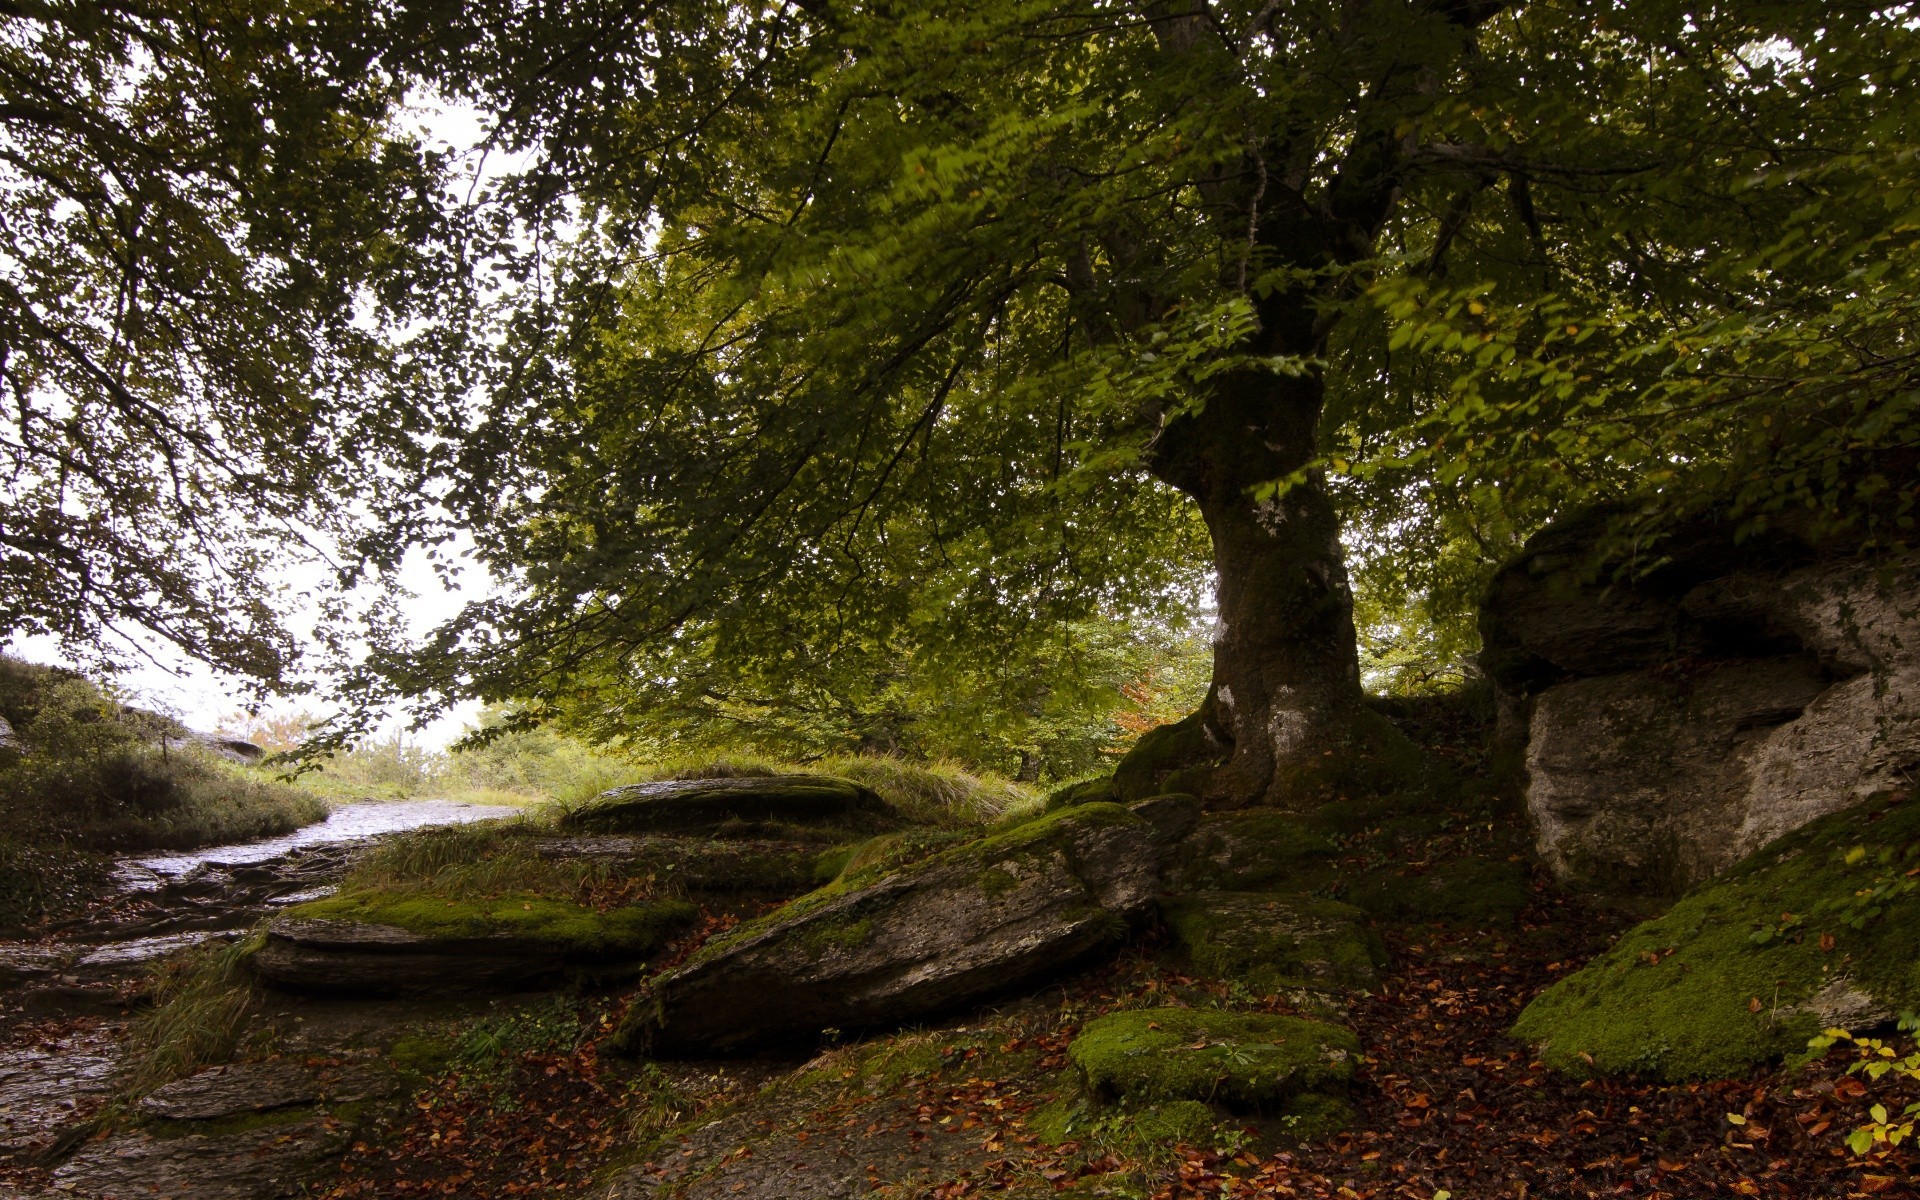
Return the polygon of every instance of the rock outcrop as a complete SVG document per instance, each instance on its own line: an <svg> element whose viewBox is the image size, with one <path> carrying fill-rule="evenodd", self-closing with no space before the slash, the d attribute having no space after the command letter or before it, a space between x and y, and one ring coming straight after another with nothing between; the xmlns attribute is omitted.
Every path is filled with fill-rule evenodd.
<svg viewBox="0 0 1920 1200"><path fill-rule="evenodd" d="M1498 576L1483 614L1484 664L1526 739L1527 790L1541 857L1564 882L1618 895L1674 896L1783 834L1891 786L1920 763L1920 588L1915 559L1820 561L1789 546L1734 547L1730 539L1704 532L1675 544L1669 564L1639 580L1608 585L1583 578L1594 528L1591 521L1549 531Z"/></svg>
<svg viewBox="0 0 1920 1200"><path fill-rule="evenodd" d="M300 907L270 922L263 945L248 961L264 982L291 991L359 995L457 995L471 992L513 990L553 981L575 970L634 968L694 918L696 909L682 901L654 901L625 906L603 914L546 897L505 898L497 914L456 912L445 927L427 920L441 915L431 899L392 905L392 920L416 923L416 928L331 914L356 912L352 894Z"/></svg>
<svg viewBox="0 0 1920 1200"><path fill-rule="evenodd" d="M564 816L561 827L570 831L616 834L664 834L718 837L797 837L830 841L897 828L904 823L893 807L868 788L843 779L823 776L774 775L666 781L631 785L610 790Z"/></svg>
<svg viewBox="0 0 1920 1200"><path fill-rule="evenodd" d="M1634 1073L1673 1081L1731 1076L1805 1052L1809 1038L1829 1028L1871 1029L1920 1004L1920 800L1891 794L1812 822L1688 893L1666 913L1625 933L1612 948L1533 999L1514 1028L1552 1067L1578 1075Z"/></svg>
<svg viewBox="0 0 1920 1200"><path fill-rule="evenodd" d="M760 1044L811 1037L822 1031L899 1024L1034 982L1118 941L1155 898L1162 847L1153 824L1113 803L1093 803L1072 808L869 880L846 878L740 929L655 983L651 1000L639 1003L621 1036L622 1044L664 1056L731 1052Z"/></svg>

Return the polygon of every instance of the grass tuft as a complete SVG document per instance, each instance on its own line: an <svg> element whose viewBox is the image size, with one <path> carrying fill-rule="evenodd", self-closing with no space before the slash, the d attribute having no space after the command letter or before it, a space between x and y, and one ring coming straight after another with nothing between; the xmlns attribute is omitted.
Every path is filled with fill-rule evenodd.
<svg viewBox="0 0 1920 1200"><path fill-rule="evenodd" d="M154 1004L134 1020L129 1028L125 1085L131 1095L141 1095L212 1064L228 1061L240 1043L245 1025L257 999L257 989L244 961L263 943L264 935L258 932L239 941L204 944L166 958L154 966L148 983Z"/></svg>

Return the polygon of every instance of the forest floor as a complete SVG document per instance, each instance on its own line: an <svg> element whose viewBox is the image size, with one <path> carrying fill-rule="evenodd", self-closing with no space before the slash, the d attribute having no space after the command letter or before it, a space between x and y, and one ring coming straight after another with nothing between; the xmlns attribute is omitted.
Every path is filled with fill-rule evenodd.
<svg viewBox="0 0 1920 1200"><path fill-rule="evenodd" d="M1023 1196L1407 1198L1634 1198L1672 1200L1712 1196L1916 1198L1915 1157L1903 1151L1862 1160L1843 1141L1877 1103L1894 1110L1920 1096L1849 1074L1838 1054L1801 1069L1674 1086L1568 1079L1542 1066L1505 1032L1531 997L1605 946L1621 921L1543 896L1512 930L1389 929L1392 969L1348 1014L1366 1050L1354 1091L1360 1122L1334 1139L1289 1147L1259 1118L1221 1124L1201 1145L1155 1143L1134 1135L1123 1120L1090 1120L1064 1142L1042 1139L1045 1109L1071 1103L1076 1086L1063 1052L1080 1024L1113 1009L1222 1000L1225 987L1183 974L1150 939L1133 953L1049 990L955 1022L836 1048L807 1059L640 1065L599 1055L597 1029L611 1029L618 1012L586 1006L579 1044L530 1049L485 1083L451 1071L418 1095L409 1115L347 1155L326 1196L500 1196L566 1194L758 1198ZM1240 1006L1286 1012L1270 999Z"/></svg>

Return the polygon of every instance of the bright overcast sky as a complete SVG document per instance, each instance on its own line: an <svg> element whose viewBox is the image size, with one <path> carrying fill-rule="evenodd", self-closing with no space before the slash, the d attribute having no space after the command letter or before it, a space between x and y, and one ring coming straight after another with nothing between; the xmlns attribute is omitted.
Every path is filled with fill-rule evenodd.
<svg viewBox="0 0 1920 1200"><path fill-rule="evenodd" d="M213 671L169 646L125 630L153 660L118 676L115 682L133 694L134 703L173 715L194 728L211 731L243 709L244 682ZM452 587L444 586L423 555L415 554L406 563L397 581L415 597L405 605L410 631L420 635L455 614L467 599L486 590L485 573L472 566L455 578ZM413 121L431 140L462 151L482 176L495 174L507 166L498 155L486 157L476 151L484 130L475 111L424 99L413 106ZM441 748L456 737L478 712L479 704L468 701L413 736L421 744ZM33 662L74 667L84 666L62 654L56 640L49 637L15 637L4 642L6 652ZM317 587L324 577L321 567L288 571L289 592ZM296 697L269 705L269 712L313 711L313 701ZM404 728L405 721L395 718L386 731ZM290 615L296 628L301 622L297 613Z"/></svg>

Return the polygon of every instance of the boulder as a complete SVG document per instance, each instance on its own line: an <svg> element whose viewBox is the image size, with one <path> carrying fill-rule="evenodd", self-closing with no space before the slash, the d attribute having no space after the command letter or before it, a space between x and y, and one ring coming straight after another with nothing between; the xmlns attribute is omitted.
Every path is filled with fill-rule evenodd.
<svg viewBox="0 0 1920 1200"><path fill-rule="evenodd" d="M1116 804L1094 803L1070 808L874 878L851 874L707 946L682 968L657 980L650 999L637 1004L618 1043L666 1057L729 1053L762 1044L808 1038L827 1030L897 1025L1032 983L1118 941L1154 899L1161 850L1152 825Z"/></svg>
<svg viewBox="0 0 1920 1200"><path fill-rule="evenodd" d="M652 782L612 789L565 815L560 824L567 831L624 834L662 834L735 838L778 837L817 840L847 840L849 835L872 834L899 827L904 821L892 806L868 788L843 779L822 776L778 775Z"/></svg>
<svg viewBox="0 0 1920 1200"><path fill-rule="evenodd" d="M248 961L264 982L291 991L359 995L424 995L513 990L535 986L578 970L633 969L694 918L698 910L684 901L666 900L627 905L603 914L552 898L508 896L484 905L441 903L431 896L393 896L373 893L335 897L296 907L269 924L263 944ZM353 919L361 914L389 917L388 921Z"/></svg>
<svg viewBox="0 0 1920 1200"><path fill-rule="evenodd" d="M1296 987L1369 987L1378 982L1377 965L1385 960L1384 947L1368 928L1362 910L1336 901L1265 893L1215 892L1163 899L1162 918L1197 969L1207 974L1240 982L1258 994L1276 994Z"/></svg>
<svg viewBox="0 0 1920 1200"><path fill-rule="evenodd" d="M1187 1100L1215 1104L1233 1111L1309 1115L1318 1123L1327 1116L1328 1102L1343 1095L1352 1079L1359 1051L1358 1037L1345 1027L1298 1017L1189 1008L1152 1008L1117 1012L1088 1022L1068 1048L1068 1057L1080 1073L1085 1088L1096 1099L1132 1106Z"/></svg>
<svg viewBox="0 0 1920 1200"><path fill-rule="evenodd" d="M1832 1026L1862 1032L1920 1007L1920 801L1894 792L1818 820L1771 844L1688 893L1667 912L1628 931L1610 949L1532 1000L1513 1031L1536 1045L1547 1064L1575 1075L1637 1074L1669 1081L1740 1076L1755 1067L1805 1055L1809 1039Z"/></svg>
<svg viewBox="0 0 1920 1200"><path fill-rule="evenodd" d="M26 752L25 746L4 716L0 716L0 768L11 766L25 756Z"/></svg>
<svg viewBox="0 0 1920 1200"><path fill-rule="evenodd" d="M1920 763L1920 559L1817 561L1771 545L1741 556L1728 538L1695 533L1671 546L1668 565L1641 580L1603 584L1584 579L1581 536L1593 536L1591 522L1545 534L1497 577L1482 615L1483 663L1524 732L1528 798L1541 857L1563 882L1621 897L1674 897L1775 838L1895 784Z"/></svg>

